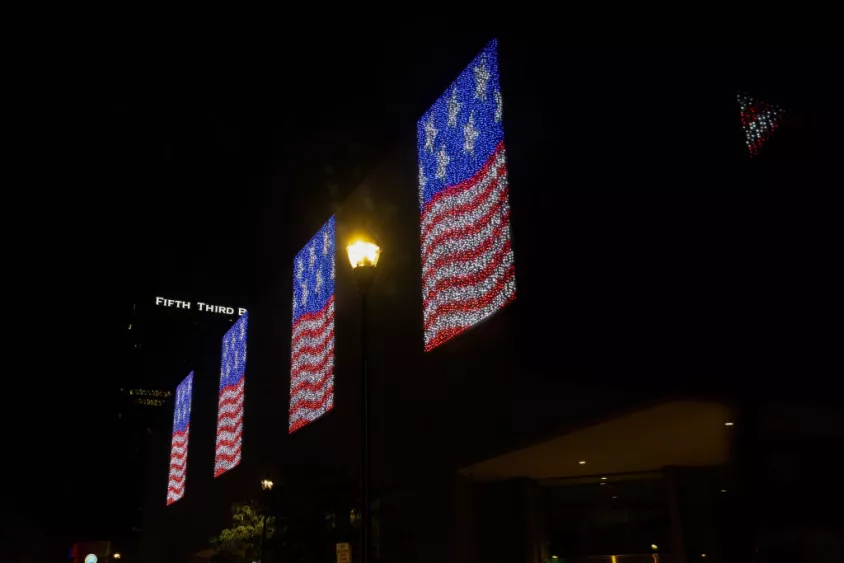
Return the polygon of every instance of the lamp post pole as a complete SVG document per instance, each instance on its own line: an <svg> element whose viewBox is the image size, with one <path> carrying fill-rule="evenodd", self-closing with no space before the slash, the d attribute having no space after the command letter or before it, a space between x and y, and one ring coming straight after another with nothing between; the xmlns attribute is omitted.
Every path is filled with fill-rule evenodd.
<svg viewBox="0 0 844 563"><path fill-rule="evenodd" d="M370 464L369 404L370 398L368 379L367 352L368 348L367 331L367 294L371 285L381 250L375 243L359 241L348 244L347 250L357 283L359 293L361 310L360 314L361 392L361 498L362 502L361 551L361 563L370 563L371 523L370 478L371 469Z"/></svg>
<svg viewBox="0 0 844 563"><path fill-rule="evenodd" d="M371 519L370 512L370 465L369 402L369 393L367 355L367 337L366 292L362 287L360 291L361 313L361 376L362 410L361 421L362 443L362 534L362 563L369 563Z"/></svg>
<svg viewBox="0 0 844 563"><path fill-rule="evenodd" d="M261 541L261 548L260 563L266 563L265 550L266 537L267 533L268 513L270 508L270 504L268 501L268 496L274 485L273 481L267 479L261 480L261 486L263 493L263 512L264 510Z"/></svg>

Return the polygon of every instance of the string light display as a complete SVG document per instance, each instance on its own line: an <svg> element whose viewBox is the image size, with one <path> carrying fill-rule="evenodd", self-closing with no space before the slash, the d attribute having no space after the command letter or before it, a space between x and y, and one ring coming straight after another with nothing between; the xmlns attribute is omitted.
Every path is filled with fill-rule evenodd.
<svg viewBox="0 0 844 563"><path fill-rule="evenodd" d="M320 417L333 408L334 391L334 307L335 267L335 220L332 216L294 258L293 300L289 421L289 434Z"/></svg>
<svg viewBox="0 0 844 563"><path fill-rule="evenodd" d="M174 419L171 446L167 498L167 506L182 498L185 492L186 472L189 436L193 377L193 370L178 386L176 390L176 399L174 407Z"/></svg>
<svg viewBox="0 0 844 563"><path fill-rule="evenodd" d="M740 113L740 119L745 135L747 147L751 158L759 153L763 145L781 125L781 119L785 112L780 107L756 99L746 94L739 93L737 97Z"/></svg>
<svg viewBox="0 0 844 563"><path fill-rule="evenodd" d="M418 180L421 222L422 273L425 351L429 351L485 319L514 299L516 295L515 274L510 232L510 214L496 40L492 40L417 122Z"/></svg>
<svg viewBox="0 0 844 563"><path fill-rule="evenodd" d="M237 465L241 462L242 446L245 373L247 359L247 343L248 313L244 313L232 326L224 336L222 342L222 350L221 373L218 400L218 415L216 441L214 474L216 478Z"/></svg>

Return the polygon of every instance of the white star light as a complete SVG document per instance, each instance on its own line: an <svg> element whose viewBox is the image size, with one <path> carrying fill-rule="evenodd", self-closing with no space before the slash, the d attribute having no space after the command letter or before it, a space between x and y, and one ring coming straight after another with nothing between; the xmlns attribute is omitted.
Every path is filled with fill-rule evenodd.
<svg viewBox="0 0 844 563"><path fill-rule="evenodd" d="M433 152L434 143L438 130L435 128L434 123L433 112L432 112L427 123L425 125L425 131L426 139L424 148Z"/></svg>
<svg viewBox="0 0 844 563"><path fill-rule="evenodd" d="M334 260L332 260L331 265L331 272L330 276L333 281L335 278L335 264Z"/></svg>
<svg viewBox="0 0 844 563"><path fill-rule="evenodd" d="M309 268L313 268L313 266L316 260L316 256L315 245L311 244L309 248Z"/></svg>
<svg viewBox="0 0 844 563"><path fill-rule="evenodd" d="M474 72L476 83L475 98L479 98L482 100L486 100L486 89L487 83L491 77L491 76L486 66L486 61L484 57L481 61L479 65L475 67Z"/></svg>
<svg viewBox="0 0 844 563"><path fill-rule="evenodd" d="M326 230L323 234L323 254L326 255L328 254L330 247L330 239L329 235L327 231Z"/></svg>
<svg viewBox="0 0 844 563"><path fill-rule="evenodd" d="M464 150L473 154L474 144L479 134L478 130L474 126L473 112L472 113L467 124L463 129L465 138L464 146Z"/></svg>
<svg viewBox="0 0 844 563"><path fill-rule="evenodd" d="M234 368L236 369L238 368L239 360L239 353L237 349L235 350L234 359Z"/></svg>
<svg viewBox="0 0 844 563"><path fill-rule="evenodd" d="M242 341L245 337L245 325L242 323L241 322L240 329L240 338Z"/></svg>
<svg viewBox="0 0 844 563"><path fill-rule="evenodd" d="M420 164L419 169L418 181L419 189L419 194L420 202L422 202L424 198L424 189L427 182L427 179L424 174L424 166Z"/></svg>
<svg viewBox="0 0 844 563"><path fill-rule="evenodd" d="M452 91L452 95L448 103L448 127L456 126L457 122L457 115L460 110L462 104L460 104L457 98L456 86Z"/></svg>
<svg viewBox="0 0 844 563"><path fill-rule="evenodd" d="M320 270L318 270L316 276L316 285L315 289L319 297L323 283L322 275Z"/></svg>
<svg viewBox="0 0 844 563"><path fill-rule="evenodd" d="M295 315L295 311L297 307L297 302L295 292L292 299L292 307Z"/></svg>
<svg viewBox="0 0 844 563"><path fill-rule="evenodd" d="M501 122L503 114L502 99L500 91L496 90L494 93L494 98L496 107L495 110L495 117L494 115L495 122Z"/></svg>
<svg viewBox="0 0 844 563"><path fill-rule="evenodd" d="M302 285L302 294L301 305L304 306L306 305L308 294L308 290L307 279Z"/></svg>
<svg viewBox="0 0 844 563"><path fill-rule="evenodd" d="M450 158L446 152L444 144L441 147L441 149L437 155L437 166L436 179L444 179L446 175L446 168L450 161Z"/></svg>
<svg viewBox="0 0 844 563"><path fill-rule="evenodd" d="M297 262L297 279L301 280L304 271L304 267L302 259L300 258Z"/></svg>

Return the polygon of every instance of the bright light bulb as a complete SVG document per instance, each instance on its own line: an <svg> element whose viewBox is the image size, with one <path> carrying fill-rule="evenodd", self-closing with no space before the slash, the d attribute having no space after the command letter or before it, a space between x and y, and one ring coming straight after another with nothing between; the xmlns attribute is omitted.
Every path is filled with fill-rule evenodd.
<svg viewBox="0 0 844 563"><path fill-rule="evenodd" d="M375 244L370 242L360 241L355 241L347 245L347 253L351 264L353 268L362 267L376 267L382 249Z"/></svg>

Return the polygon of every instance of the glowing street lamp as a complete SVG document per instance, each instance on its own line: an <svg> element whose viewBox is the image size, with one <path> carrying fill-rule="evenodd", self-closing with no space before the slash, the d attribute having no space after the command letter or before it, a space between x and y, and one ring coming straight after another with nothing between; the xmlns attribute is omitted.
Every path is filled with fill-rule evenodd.
<svg viewBox="0 0 844 563"><path fill-rule="evenodd" d="M351 241L347 246L347 252L352 268L367 267L376 268L381 252L380 247L375 243L362 240Z"/></svg>
<svg viewBox="0 0 844 563"><path fill-rule="evenodd" d="M265 479L261 481L261 488L266 491L272 490L272 489L274 485L273 481L266 479Z"/></svg>
<svg viewBox="0 0 844 563"><path fill-rule="evenodd" d="M369 563L369 556L371 531L370 498L370 471L369 394L367 359L367 338L366 297L374 276L381 252L380 246L369 240L356 239L349 242L346 247L348 256L359 289L361 308L361 372L362 398L361 421L362 445L362 495L362 542L361 559L362 563Z"/></svg>

